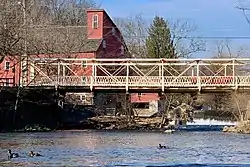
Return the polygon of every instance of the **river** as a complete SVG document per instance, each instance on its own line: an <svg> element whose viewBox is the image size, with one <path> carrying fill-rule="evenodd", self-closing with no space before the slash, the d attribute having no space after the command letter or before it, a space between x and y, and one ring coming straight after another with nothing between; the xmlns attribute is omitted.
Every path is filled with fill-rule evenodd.
<svg viewBox="0 0 250 167"><path fill-rule="evenodd" d="M237 167L241 164L250 164L250 135L236 134L228 134L217 131L197 132L184 132L178 131L172 134L166 134L157 132L143 132L91 131L62 131L46 133L4 133L0 134L0 166L76 166L170 166L173 164L183 164L183 166L227 166L230 164L236 164ZM8 160L6 158L7 149L11 149L13 152L17 152L22 156L19 158ZM42 154L42 157L28 157L27 154L31 149ZM171 147L167 149L156 149L159 143ZM225 165L215 165L217 164L227 164Z"/></svg>

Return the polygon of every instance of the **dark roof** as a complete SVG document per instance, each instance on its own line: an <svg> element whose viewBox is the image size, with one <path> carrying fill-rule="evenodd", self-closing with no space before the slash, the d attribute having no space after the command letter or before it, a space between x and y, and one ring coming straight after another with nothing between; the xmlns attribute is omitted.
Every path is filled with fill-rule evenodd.
<svg viewBox="0 0 250 167"><path fill-rule="evenodd" d="M88 39L87 36L87 27L85 26L50 26L46 27L42 26L44 27L32 27L27 29L27 39L28 53L31 54L54 53L71 53L88 52L92 52L97 51L101 43L102 39Z"/></svg>

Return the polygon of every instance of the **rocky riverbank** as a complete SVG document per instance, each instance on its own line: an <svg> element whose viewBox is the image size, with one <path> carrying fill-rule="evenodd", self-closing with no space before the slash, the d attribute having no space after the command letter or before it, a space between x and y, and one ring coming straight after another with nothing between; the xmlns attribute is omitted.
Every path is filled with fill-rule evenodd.
<svg viewBox="0 0 250 167"><path fill-rule="evenodd" d="M237 133L250 134L250 121L242 121L244 122L239 122L237 125L233 126L226 126L223 128L223 132L233 133Z"/></svg>
<svg viewBox="0 0 250 167"><path fill-rule="evenodd" d="M164 129L160 128L159 129L162 118L161 117L145 118L135 118L129 121L128 122L128 118L124 116L117 117L113 116L101 116L97 117L94 117L89 119L89 122L93 124L95 128L95 129L108 130L129 130L156 131L164 131Z"/></svg>

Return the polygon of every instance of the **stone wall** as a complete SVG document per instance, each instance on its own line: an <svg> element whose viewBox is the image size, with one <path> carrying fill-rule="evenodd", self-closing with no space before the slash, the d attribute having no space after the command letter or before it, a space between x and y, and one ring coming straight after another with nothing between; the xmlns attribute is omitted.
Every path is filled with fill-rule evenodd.
<svg viewBox="0 0 250 167"><path fill-rule="evenodd" d="M134 113L135 116L144 117L150 117L155 114L159 112L158 105L158 101L154 100L156 101L152 101L148 103L148 107L142 108L137 108L136 105L133 109Z"/></svg>
<svg viewBox="0 0 250 167"><path fill-rule="evenodd" d="M73 104L78 105L93 105L93 93L66 93L65 96L65 103Z"/></svg>

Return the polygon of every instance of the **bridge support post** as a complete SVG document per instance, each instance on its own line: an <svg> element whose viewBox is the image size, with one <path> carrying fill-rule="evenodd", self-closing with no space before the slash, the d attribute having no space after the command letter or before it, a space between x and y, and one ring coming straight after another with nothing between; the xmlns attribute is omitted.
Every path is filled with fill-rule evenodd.
<svg viewBox="0 0 250 167"><path fill-rule="evenodd" d="M64 94L60 94L58 90L56 90L55 93L55 99L58 106L63 109L64 108L65 94L64 92Z"/></svg>
<svg viewBox="0 0 250 167"><path fill-rule="evenodd" d="M132 119L133 114L134 115L131 104L131 97L129 93L126 93L125 96L125 104L124 102L125 106L125 114L128 120L129 121L133 120Z"/></svg>

